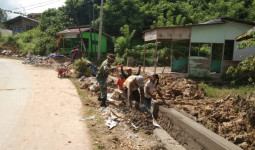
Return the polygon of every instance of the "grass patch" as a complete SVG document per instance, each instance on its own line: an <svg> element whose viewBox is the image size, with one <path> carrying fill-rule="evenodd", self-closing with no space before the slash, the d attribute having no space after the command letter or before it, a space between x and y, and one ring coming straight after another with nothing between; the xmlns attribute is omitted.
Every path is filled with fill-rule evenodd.
<svg viewBox="0 0 255 150"><path fill-rule="evenodd" d="M104 143L101 142L103 137L104 140L110 134L108 133L109 131L107 127L105 125L105 121L102 115L99 114L96 107L86 106L85 105L84 113L84 117L87 118L93 116L95 116L95 118L91 120L86 120L86 124L89 130L89 133L91 137L92 141L94 144L92 144L92 149L95 150L101 150L106 149ZM80 84L77 80L77 78L72 77L70 78L69 78L73 84L76 88L82 102L82 103L86 102L91 103L97 103L99 102L95 99L89 98L88 93L80 88ZM94 143L95 142L97 142L97 144Z"/></svg>
<svg viewBox="0 0 255 150"><path fill-rule="evenodd" d="M80 85L78 81L77 83L77 78L72 77L71 79L70 77L70 79L75 86L79 95L83 101L92 102L92 99L88 98L88 94L82 90L80 89Z"/></svg>
<svg viewBox="0 0 255 150"><path fill-rule="evenodd" d="M255 89L255 87L252 85L248 85L232 86L221 86L209 85L202 83L199 86L205 90L207 96L209 97L224 98L228 96L229 95L234 95L239 94L240 96L244 96L251 93L254 93Z"/></svg>

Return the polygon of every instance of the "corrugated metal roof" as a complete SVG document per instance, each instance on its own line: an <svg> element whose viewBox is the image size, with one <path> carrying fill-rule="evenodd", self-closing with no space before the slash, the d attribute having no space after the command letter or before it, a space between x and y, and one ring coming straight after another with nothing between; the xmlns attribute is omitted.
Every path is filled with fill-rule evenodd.
<svg viewBox="0 0 255 150"><path fill-rule="evenodd" d="M208 21L201 23L198 24L215 24L224 23L222 19L221 18L217 18L217 19L208 20Z"/></svg>
<svg viewBox="0 0 255 150"><path fill-rule="evenodd" d="M6 23L13 22L19 19L23 19L22 18L30 20L34 22L37 22L38 24L39 21L35 19L30 18L21 16L18 16L5 22Z"/></svg>
<svg viewBox="0 0 255 150"><path fill-rule="evenodd" d="M222 18L218 18L206 21L207 22L200 23L198 23L202 25L211 24L217 24L226 23L226 21L230 21L246 24L251 25L255 25L255 23L254 22L242 20L228 17L220 17Z"/></svg>
<svg viewBox="0 0 255 150"><path fill-rule="evenodd" d="M201 23L189 25L174 26L162 27L158 27L151 29L143 31L143 33L149 32L155 30L155 29L164 28L177 28L186 27L199 26L206 25L219 24L223 24L227 22L225 21L230 21L237 22L250 25L254 25L255 27L255 23L253 22L243 20L227 17L220 17L222 18L218 18L206 21Z"/></svg>
<svg viewBox="0 0 255 150"><path fill-rule="evenodd" d="M79 29L77 28L75 29L66 29L62 31L55 33L58 35L71 34L79 34ZM87 31L91 28L80 28L81 32Z"/></svg>
<svg viewBox="0 0 255 150"><path fill-rule="evenodd" d="M247 39L252 38L252 35L255 31L255 27L254 27L250 29L246 32L240 35L236 38L236 41L241 41Z"/></svg>

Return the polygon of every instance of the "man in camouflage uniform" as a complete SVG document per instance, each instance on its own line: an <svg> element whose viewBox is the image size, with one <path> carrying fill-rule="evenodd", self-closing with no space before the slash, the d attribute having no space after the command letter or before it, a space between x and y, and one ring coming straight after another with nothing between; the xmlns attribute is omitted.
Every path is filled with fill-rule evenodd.
<svg viewBox="0 0 255 150"><path fill-rule="evenodd" d="M100 95L98 99L99 100L101 100L101 105L99 106L104 107L106 107L107 106L105 102L106 102L107 96L107 85L106 81L110 72L114 71L115 68L111 68L111 64L113 63L115 59L115 55L111 54L109 54L108 53L107 58L101 65L96 76L97 81L99 82L100 88Z"/></svg>

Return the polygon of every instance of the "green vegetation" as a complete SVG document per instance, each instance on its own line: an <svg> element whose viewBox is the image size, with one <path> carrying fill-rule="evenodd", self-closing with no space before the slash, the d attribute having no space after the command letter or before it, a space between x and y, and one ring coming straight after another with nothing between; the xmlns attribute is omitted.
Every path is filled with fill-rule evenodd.
<svg viewBox="0 0 255 150"><path fill-rule="evenodd" d="M241 49L249 47L254 47L255 45L255 29L254 31L249 33L248 36L252 37L251 38L244 40L239 43L237 48L241 50Z"/></svg>
<svg viewBox="0 0 255 150"><path fill-rule="evenodd" d="M79 59L75 61L74 66L75 70L78 74L78 77L80 77L84 75L86 76L90 76L91 74L91 68L88 68L87 65L87 60L83 58L81 59Z"/></svg>
<svg viewBox="0 0 255 150"><path fill-rule="evenodd" d="M255 87L253 85L249 85L243 86L245 85L235 86L230 86L232 85L226 86L219 86L209 85L202 83L200 85L201 89L202 87L205 91L207 96L212 97L220 98L224 98L230 95L235 96L233 95L239 94L240 96L244 96L251 93L254 93L255 89Z"/></svg>
<svg viewBox="0 0 255 150"><path fill-rule="evenodd" d="M141 63L143 57L144 43L142 39L142 32L155 27L164 26L169 26L195 24L220 17L231 17L248 21L255 21L255 3L252 1L230 0L189 0L185 1L161 0L107 0L104 2L103 31L114 37L113 43L114 47L108 47L108 51L113 51L119 55L118 61L124 63L127 55L135 55L137 59L137 63ZM56 33L70 26L77 26L76 17L80 25L91 25L98 27L99 21L100 1L95 1L94 5L90 0L66 0L66 5L57 9L49 9L42 14L40 18L38 27L30 31L14 37L15 43L21 51L21 53L25 53L29 51L33 54L45 55L57 51L57 38ZM168 62L170 51L170 45L163 42L158 44L159 58L160 63ZM184 47L184 42L174 42L174 57L181 58L186 58L188 54L187 52L180 51L177 49L188 49ZM149 51L156 46L145 49L150 54L146 54L146 60L150 65L153 59L153 52ZM208 46L201 47L201 56L208 56ZM6 15L4 11L0 11L0 23L6 19ZM94 21L92 21L93 17L92 14L94 14Z"/></svg>
<svg viewBox="0 0 255 150"><path fill-rule="evenodd" d="M226 73L232 81L233 84L239 84L254 83L255 81L255 56L248 56L244 61L240 62L236 68L235 68L232 66L229 67Z"/></svg>

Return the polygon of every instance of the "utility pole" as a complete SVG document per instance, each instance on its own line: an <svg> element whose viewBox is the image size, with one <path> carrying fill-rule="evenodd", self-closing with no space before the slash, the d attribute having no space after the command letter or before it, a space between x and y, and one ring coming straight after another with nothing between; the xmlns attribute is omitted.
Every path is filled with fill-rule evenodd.
<svg viewBox="0 0 255 150"><path fill-rule="evenodd" d="M101 0L100 14L100 18L99 31L98 45L97 58L98 62L100 60L101 46L101 38L102 30L103 16L103 0Z"/></svg>
<svg viewBox="0 0 255 150"><path fill-rule="evenodd" d="M85 53L85 59L87 56L87 52L85 43L82 37L82 33L80 28L79 23L77 16L77 15L74 9L74 4L72 0L71 1L71 10L73 10L74 12L75 17L77 26L78 27L80 36L82 43Z"/></svg>
<svg viewBox="0 0 255 150"><path fill-rule="evenodd" d="M94 39L93 48L94 53L95 51L94 57L96 54L96 45L95 40L96 42L95 31L95 27L94 29L95 24L94 19L94 0L92 0L93 5L92 3L93 17L92 15L93 19L93 26L92 24L93 30L93 41Z"/></svg>

